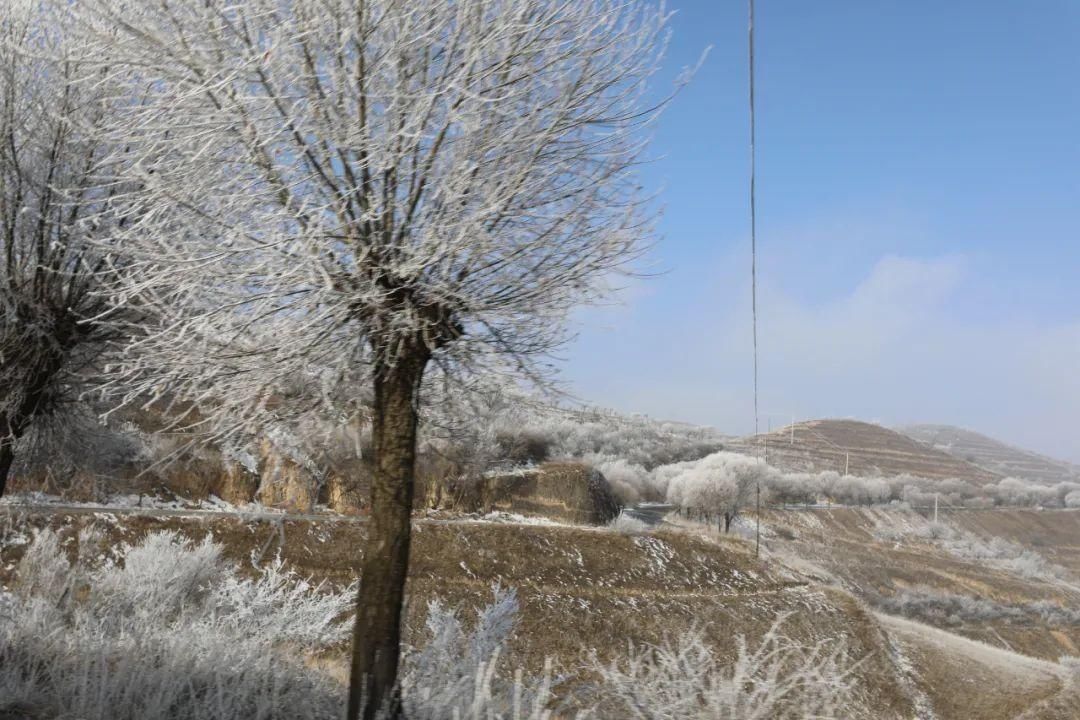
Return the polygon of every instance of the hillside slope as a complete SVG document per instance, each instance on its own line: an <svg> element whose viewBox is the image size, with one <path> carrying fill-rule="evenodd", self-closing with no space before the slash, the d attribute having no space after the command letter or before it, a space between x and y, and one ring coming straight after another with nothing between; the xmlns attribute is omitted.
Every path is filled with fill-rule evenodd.
<svg viewBox="0 0 1080 720"><path fill-rule="evenodd" d="M763 514L764 546L783 562L796 564L805 572L843 587L870 604L894 613L898 610L958 635L1052 662L1064 655L1080 655L1080 565L1080 510L962 510L943 512L938 524L916 512L879 508L834 508L811 511L773 510Z"/></svg>
<svg viewBox="0 0 1080 720"><path fill-rule="evenodd" d="M765 434L743 438L728 443L727 448L735 452L762 455L768 446L768 463L785 471L833 471L864 476L876 475L885 476L907 474L934 479L957 478L978 484L994 482L1000 478L999 474L977 466L903 434L875 424L856 421L827 419L803 422Z"/></svg>
<svg viewBox="0 0 1080 720"><path fill-rule="evenodd" d="M846 592L812 582L780 567L755 560L751 545L738 540L709 538L673 529L647 534L628 534L577 526L429 519L416 522L408 589L406 643L423 643L428 603L436 598L468 615L491 599L493 585L516 589L520 607L519 624L511 637L506 660L533 676L543 671L546 657L554 659L557 673L577 671L594 653L604 662L625 653L627 644L659 643L689 627L701 627L708 643L726 658L734 656L740 635L752 645L783 615L785 635L806 644L842 639L857 664L853 670L854 697L845 717L855 720L908 720L913 715L913 703L895 668L889 646L872 614ZM353 521L286 521L278 525L235 518L201 519L71 515L27 514L7 542L0 542L0 586L13 583L12 570L35 528L49 526L56 529L69 547L81 526L93 523L106 533L113 548L159 530L174 530L197 540L210 533L241 566L279 554L287 568L315 582L327 581L338 587L354 582L359 573L365 524ZM349 676L345 646L320 659L320 666L342 681ZM588 692L588 677L582 687L560 686L561 693Z"/></svg>
<svg viewBox="0 0 1080 720"><path fill-rule="evenodd" d="M709 645L730 659L740 635L753 645L777 617L785 616L784 633L801 644L844 639L850 658L859 660L853 671L854 696L843 717L852 720L1072 720L1077 703L1076 684L1056 658L1072 652L1080 638L1077 624L1044 623L1034 616L1001 620L985 616L957 621L941 616L898 618L871 611L876 599L924 585L1014 603L1037 601L1071 608L1080 594L1042 578L1030 578L954 557L918 532L927 522L911 511L841 508L811 511L770 511L763 516L763 558L755 558L752 543L673 517L650 533L627 533L504 516L480 519L440 515L418 518L415 529L405 637L410 645L424 642L426 606L435 597L468 615L491 599L493 584L517 589L520 617L507 651L508 664L534 676L554 657L556 673L576 671L595 653L602 660L615 659L628 643L658 643L688 627L702 628ZM282 519L231 517L160 517L0 508L0 587L12 585L17 562L37 528L53 527L71 554L87 550L77 542L80 528L93 523L108 541L90 552L113 551L158 530L177 531L196 540L210 534L243 569L279 556L289 571L342 588L359 574L365 522L358 518ZM1064 563L1080 533L1080 512L970 512L950 514L947 522L1004 537L1035 527L1035 546L1052 561ZM310 660L341 683L347 678L346 647L341 644ZM562 699L587 698L593 679L581 675L558 688Z"/></svg>
<svg viewBox="0 0 1080 720"><path fill-rule="evenodd" d="M927 444L954 457L974 464L986 470L1000 475L1016 477L1052 485L1064 481L1077 481L1080 477L1080 466L1041 455L1037 453L1012 446L979 433L948 425L921 424L901 427L898 431L916 440Z"/></svg>

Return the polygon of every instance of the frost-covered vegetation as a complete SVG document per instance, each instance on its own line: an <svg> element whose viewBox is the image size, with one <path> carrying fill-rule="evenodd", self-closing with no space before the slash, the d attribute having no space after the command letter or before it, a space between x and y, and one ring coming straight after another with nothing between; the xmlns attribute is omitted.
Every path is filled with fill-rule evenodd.
<svg viewBox="0 0 1080 720"><path fill-rule="evenodd" d="M933 544L957 558L1008 571L1029 579L1053 582L1070 579L1070 573L1064 568L1049 562L1040 555L1018 544L999 537L986 538L969 531L939 522L932 522L912 513L898 513L879 520L874 531L875 538L888 542L923 542Z"/></svg>
<svg viewBox="0 0 1080 720"><path fill-rule="evenodd" d="M536 464L548 460L583 460L601 471L625 503L663 499L664 491L652 483L652 471L659 466L681 461L700 459L723 448L723 437L713 428L656 420L640 415L629 415L605 409L561 406L502 382L491 381L470 389L467 396L445 391L438 394L426 417L425 437L427 450L462 458L458 465L490 473Z"/></svg>
<svg viewBox="0 0 1080 720"><path fill-rule="evenodd" d="M1001 622L1012 624L1029 624L1037 621L1056 626L1071 626L1080 625L1080 610L1050 601L1035 601L1019 604L1007 604L985 598L959 594L923 585L903 589L889 597L875 598L875 605L888 612L940 624L957 625L968 623Z"/></svg>
<svg viewBox="0 0 1080 720"><path fill-rule="evenodd" d="M83 532L77 539L78 560L69 563L68 550L54 532L39 532L19 564L14 592L4 597L0 617L0 696L4 703L32 708L35 718L81 717L90 720L151 718L329 718L338 716L341 691L327 678L304 667L302 656L343 640L346 632L340 620L349 603L348 595L311 587L276 563L259 570L252 579L243 577L222 557L222 547L208 540L194 545L171 533L152 534L118 559L94 565L86 560L102 551L93 532Z"/></svg>
<svg viewBox="0 0 1080 720"><path fill-rule="evenodd" d="M852 673L859 663L848 656L848 650L842 641L823 641L809 646L796 643L783 633L783 618L778 619L755 648L740 639L734 663L723 662L709 646L701 632L693 630L656 646L629 647L627 656L606 664L593 663L605 686L607 696L601 705L607 716L640 720L799 720L805 718L837 718L853 712Z"/></svg>
<svg viewBox="0 0 1080 720"><path fill-rule="evenodd" d="M91 529L66 542L52 530L39 531L20 562L12 592L0 595L0 715L18 710L37 720L77 717L87 720L338 718L342 714L342 687L322 669L347 635L350 589L312 586L275 561L264 567L241 568L223 558L221 546L208 539L194 543L172 532L153 533L131 548L104 548L102 535ZM789 639L779 621L758 644L739 641L734 662L723 661L699 630L686 632L657 647L637 646L604 662L594 659L574 678L547 671L533 678L507 665L508 646L517 625L518 607L515 591L495 587L493 600L470 619L436 601L430 604L421 641L405 652L402 681L406 717L430 720L509 718L535 720L560 716L587 718L775 718L832 717L848 698L855 661L840 640L806 646ZM570 682L583 690L561 694L557 688Z"/></svg>
<svg viewBox="0 0 1080 720"><path fill-rule="evenodd" d="M936 501L946 506L978 508L1006 506L1062 508L1077 506L1080 487L1075 483L1064 482L1049 487L1013 478L1005 478L995 484L980 487L958 479L928 479L904 474L890 477L865 477L840 474L832 470L818 473L783 472L754 457L722 451L701 459L656 467L650 473L622 476L634 479L642 493L659 493L671 503L684 508L714 513L727 513L746 504L752 491L760 484L763 496L761 501L776 504L814 504L826 502L844 505L880 505L894 503L923 507L932 506Z"/></svg>
<svg viewBox="0 0 1080 720"><path fill-rule="evenodd" d="M644 521L629 515L624 511L619 514L615 519L608 523L607 528L615 532L630 535L643 533L647 531L649 527Z"/></svg>

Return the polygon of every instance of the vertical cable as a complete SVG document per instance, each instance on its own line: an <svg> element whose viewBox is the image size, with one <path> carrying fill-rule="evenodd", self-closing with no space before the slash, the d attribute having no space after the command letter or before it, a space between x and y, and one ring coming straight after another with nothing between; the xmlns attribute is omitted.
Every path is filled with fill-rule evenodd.
<svg viewBox="0 0 1080 720"><path fill-rule="evenodd" d="M756 138L755 107L754 19L754 0L749 0L748 48L749 72L749 111L750 133L750 172L749 185L751 238L752 312L753 342L753 359L754 431L755 437L759 432L758 375L757 285L756 240L756 165L755 142Z"/></svg>
<svg viewBox="0 0 1080 720"><path fill-rule="evenodd" d="M759 432L757 304L756 230L756 198L755 111L754 44L754 0L749 0L748 47L749 87L750 158L749 194L750 198L752 301L754 410L754 433L756 438ZM756 503L755 557L760 556L760 475L756 484ZM767 449L765 461L767 462Z"/></svg>

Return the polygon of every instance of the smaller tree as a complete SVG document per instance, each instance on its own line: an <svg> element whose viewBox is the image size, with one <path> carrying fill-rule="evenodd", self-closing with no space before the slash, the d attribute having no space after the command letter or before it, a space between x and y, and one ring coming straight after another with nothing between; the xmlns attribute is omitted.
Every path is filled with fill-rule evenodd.
<svg viewBox="0 0 1080 720"><path fill-rule="evenodd" d="M709 517L715 516L722 518L724 531L729 532L732 523L746 505L754 496L756 489L767 482L774 471L761 460L729 452L717 452L689 466L670 480L667 497L669 503L677 505L683 509L703 512Z"/></svg>
<svg viewBox="0 0 1080 720"><path fill-rule="evenodd" d="M73 24L62 6L54 12L34 0L12 0L0 16L0 389L0 496L4 493L19 441L33 428L40 429L66 402L74 400L115 336L115 329L94 321L106 308L104 296L98 293L104 265L91 245L91 237L103 235L111 225L110 208L113 192L100 180L104 151L101 135L109 116L106 72L91 69L71 58Z"/></svg>

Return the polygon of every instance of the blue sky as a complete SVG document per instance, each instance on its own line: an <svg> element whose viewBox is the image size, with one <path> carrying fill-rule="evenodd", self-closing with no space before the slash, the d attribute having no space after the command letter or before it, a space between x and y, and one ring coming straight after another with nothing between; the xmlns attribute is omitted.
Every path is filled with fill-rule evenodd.
<svg viewBox="0 0 1080 720"><path fill-rule="evenodd" d="M757 0L759 283L762 409L779 425L791 417L853 417L885 423L936 422L956 424L1066 459L1080 460L1080 3L1073 0L989 1ZM579 398L616 409L710 424L735 434L752 430L747 197L746 3L723 0L672 0L674 34L662 81L712 47L706 63L659 123L644 181L663 192L662 240L650 259L662 277L627 284L620 306L586 311L577 318L578 340L564 351L564 379Z"/></svg>

